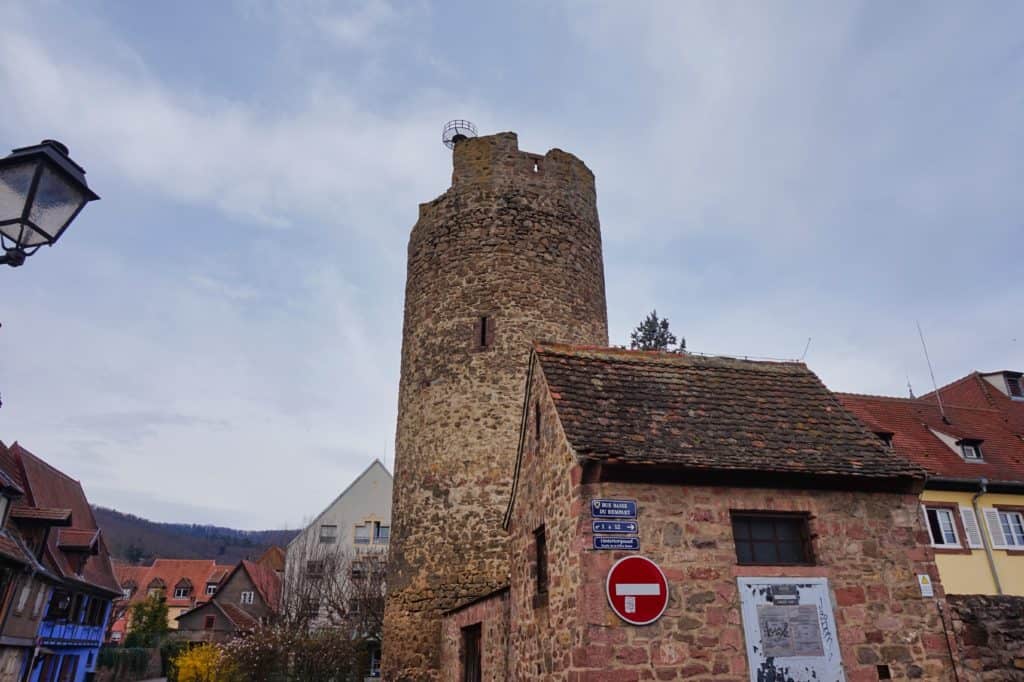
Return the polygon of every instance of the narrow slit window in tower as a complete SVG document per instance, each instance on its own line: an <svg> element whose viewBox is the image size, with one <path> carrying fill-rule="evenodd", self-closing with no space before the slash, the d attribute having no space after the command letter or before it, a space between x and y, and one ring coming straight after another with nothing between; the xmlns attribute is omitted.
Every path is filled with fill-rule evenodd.
<svg viewBox="0 0 1024 682"><path fill-rule="evenodd" d="M479 317L476 324L475 333L474 344L477 349L482 350L490 348L493 344L494 338L495 323L492 317L484 315Z"/></svg>
<svg viewBox="0 0 1024 682"><path fill-rule="evenodd" d="M535 400L535 413L534 417L535 421L535 435L537 443L539 444L541 436L541 418L540 405L539 400Z"/></svg>

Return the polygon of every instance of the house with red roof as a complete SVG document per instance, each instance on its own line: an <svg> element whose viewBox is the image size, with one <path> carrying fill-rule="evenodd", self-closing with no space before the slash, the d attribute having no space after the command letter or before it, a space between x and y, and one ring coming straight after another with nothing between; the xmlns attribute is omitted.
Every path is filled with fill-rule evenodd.
<svg viewBox="0 0 1024 682"><path fill-rule="evenodd" d="M281 608L282 579L280 574L263 563L243 560L228 574L213 598L177 616L179 632L189 640L199 642L221 642L251 630L279 613Z"/></svg>
<svg viewBox="0 0 1024 682"><path fill-rule="evenodd" d="M944 588L950 594L1024 595L1024 389L1021 371L975 372L919 398L837 394L844 407L857 416L885 445L928 471L921 507Z"/></svg>
<svg viewBox="0 0 1024 682"><path fill-rule="evenodd" d="M7 562L22 563L4 579L2 616L3 679L18 679L33 682L80 682L95 671L98 650L102 642L112 601L120 592L108 551L81 484L14 442L10 447L0 444L0 468L5 473L0 479L6 506L0 548ZM8 668L16 665L16 673Z"/></svg>
<svg viewBox="0 0 1024 682"><path fill-rule="evenodd" d="M168 625L172 630L178 627L178 616L210 600L233 567L226 565L220 565L210 559L157 559L147 566L138 566L120 562L114 562L122 594L113 607L115 613L109 635L109 642L115 644L123 642L130 625L130 608L154 595L164 599L168 607Z"/></svg>

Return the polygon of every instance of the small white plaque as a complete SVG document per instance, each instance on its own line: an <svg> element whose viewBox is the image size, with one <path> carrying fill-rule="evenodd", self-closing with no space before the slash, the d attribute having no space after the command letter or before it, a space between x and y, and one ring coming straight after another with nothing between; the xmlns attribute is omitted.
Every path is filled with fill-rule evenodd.
<svg viewBox="0 0 1024 682"><path fill-rule="evenodd" d="M917 576L922 597L934 597L934 588L930 577L926 574L918 574Z"/></svg>

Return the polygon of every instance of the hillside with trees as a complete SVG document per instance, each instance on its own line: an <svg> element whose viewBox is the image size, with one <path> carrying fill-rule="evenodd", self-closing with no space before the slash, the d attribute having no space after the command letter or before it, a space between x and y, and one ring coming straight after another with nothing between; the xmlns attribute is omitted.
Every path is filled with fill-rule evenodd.
<svg viewBox="0 0 1024 682"><path fill-rule="evenodd" d="M257 559L271 545L285 546L297 534L296 530L276 530L246 531L210 525L166 523L155 522L133 515L102 507L94 507L94 514L113 558L137 564L147 564L155 558L202 559L213 559L222 564L232 564L244 559Z"/></svg>

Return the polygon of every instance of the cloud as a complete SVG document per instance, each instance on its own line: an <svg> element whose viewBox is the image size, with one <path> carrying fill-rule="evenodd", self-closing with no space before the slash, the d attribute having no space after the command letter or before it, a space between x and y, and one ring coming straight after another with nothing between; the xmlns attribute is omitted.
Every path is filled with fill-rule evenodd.
<svg viewBox="0 0 1024 682"><path fill-rule="evenodd" d="M90 206L58 247L40 254L5 283L1 430L74 475L101 479L97 501L138 513L181 513L191 520L269 526L312 515L392 441L394 430L406 238L419 204L444 191L451 161L438 142L441 122L466 115L487 131L518 129L523 148L541 153L553 145L577 154L595 171L603 230L612 343L622 343L644 314L655 306L694 351L793 358L813 336L807 360L833 389L903 394L908 373L919 393L929 384L912 321L921 319L941 383L975 368L1002 367L1021 355L1015 319L1024 162L1022 68L1016 5L997 13L954 4L912 8L852 3L809 6L781 3L543 5L528 14L498 5L460 8L369 1L364 3L243 3L208 8L211 26L230 27L230 33L166 35L163 27L69 4L0 6L0 84L8 94L0 130L17 143L56 135L68 143L104 200ZM194 500L196 511L170 510L158 500Z"/></svg>

